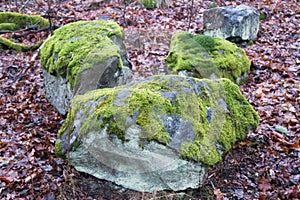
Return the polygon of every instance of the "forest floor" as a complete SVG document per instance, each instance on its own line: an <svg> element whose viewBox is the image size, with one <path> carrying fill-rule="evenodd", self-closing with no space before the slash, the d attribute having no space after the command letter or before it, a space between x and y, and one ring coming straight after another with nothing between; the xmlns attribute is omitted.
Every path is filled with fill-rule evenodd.
<svg viewBox="0 0 300 200"><path fill-rule="evenodd" d="M300 131L300 22L300 3L296 0L276 0L264 1L239 0L235 1L219 1L219 6L244 4L253 6L265 14L265 18L261 22L257 40L252 44L243 47L252 63L249 82L239 88L261 117L260 125L256 131L249 133L246 140L236 143L233 150L226 154L223 160L208 170L208 176L201 188L183 191L179 194L169 191L146 193L135 192L85 174L78 172L65 161L55 156L54 148L57 132L64 121L65 117L58 114L45 97L42 72L39 60L39 51L17 52L0 46L0 187L0 199L156 199L300 199L300 149L299 145ZM116 21L124 28L129 56L133 64L133 73L136 80L155 74L166 74L164 59L168 52L169 44L172 34L181 30L197 33L203 33L203 11L209 7L212 1L194 1L193 11L190 12L191 0L173 0L169 9L146 10L133 1L125 7L122 0L51 1L50 8L46 1L34 0L25 1L17 0L11 1L5 0L0 3L0 11L9 11L46 16L51 16L52 23L58 27L74 21L109 18ZM47 38L51 31L45 31L27 34L23 32L1 34L6 37L15 36L15 41L26 44L31 44ZM190 27L188 26L190 13L192 13ZM24 37L17 37L23 33Z"/></svg>

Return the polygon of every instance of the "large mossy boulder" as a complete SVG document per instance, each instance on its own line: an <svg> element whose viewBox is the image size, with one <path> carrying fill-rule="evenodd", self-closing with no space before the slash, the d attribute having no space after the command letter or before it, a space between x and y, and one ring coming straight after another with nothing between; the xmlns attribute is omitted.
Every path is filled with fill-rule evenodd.
<svg viewBox="0 0 300 200"><path fill-rule="evenodd" d="M260 118L241 93L238 86L227 79L200 79L177 76L154 76L141 81L114 88L99 89L75 96L72 102L66 121L60 129L56 143L56 155L65 156L70 149L70 162L76 169L90 174L96 177L114 182L128 188L140 191L169 190L180 190L199 187L202 183L207 165L213 165L222 159L222 155L231 149L235 142L245 138L250 129L256 129Z"/></svg>
<svg viewBox="0 0 300 200"><path fill-rule="evenodd" d="M75 94L82 94L88 91L100 88L112 87L126 83L131 80L131 65L127 57L126 49L124 43L124 33L121 27L116 23L112 21L98 20L92 21L80 21L68 24L54 31L53 36L48 39L43 46L41 52L41 64L43 68L44 80L46 91L46 96L51 104L62 114L66 114L69 108L70 101Z"/></svg>
<svg viewBox="0 0 300 200"><path fill-rule="evenodd" d="M199 78L217 78L215 77L227 78L238 84L244 83L247 79L251 64L243 49L236 46L236 44L220 38L214 38L210 36L202 35L196 35L186 32L178 32L172 36L169 53L166 59L167 65L173 72Z"/></svg>

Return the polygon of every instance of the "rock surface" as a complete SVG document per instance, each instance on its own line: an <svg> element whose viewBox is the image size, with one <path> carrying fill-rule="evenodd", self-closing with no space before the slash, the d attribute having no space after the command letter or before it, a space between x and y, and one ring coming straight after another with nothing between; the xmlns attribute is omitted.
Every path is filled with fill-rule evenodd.
<svg viewBox="0 0 300 200"><path fill-rule="evenodd" d="M166 59L167 65L173 72L188 76L199 78L219 78L217 77L227 78L238 84L242 84L247 80L250 69L250 62L243 49L239 48L233 43L226 40L205 35L193 35L187 32L178 32L172 36L169 53Z"/></svg>
<svg viewBox="0 0 300 200"><path fill-rule="evenodd" d="M95 20L93 21L81 21L68 24L56 30L53 36L46 41L41 50L41 63L43 68L44 80L46 91L46 96L50 103L62 114L66 114L69 108L70 102L74 95L84 93L98 88L113 87L118 85L125 84L131 81L131 65L127 57L126 49L124 43L124 34L122 29L114 21Z"/></svg>
<svg viewBox="0 0 300 200"><path fill-rule="evenodd" d="M244 5L239 5L237 6L218 7L206 10L203 17L204 23L205 35L209 35L213 37L217 37L225 39L230 39L255 40L259 29L259 18L260 14L255 8Z"/></svg>
<svg viewBox="0 0 300 200"><path fill-rule="evenodd" d="M202 183L206 169L205 165L212 165L221 160L224 153L231 149L234 142L245 137L250 129L256 129L259 119L257 114L241 93L237 85L226 79L211 80L207 79L198 79L176 76L154 76L141 81L114 88L99 89L75 96L66 120L59 132L55 147L57 155L65 156L68 148L70 152L70 162L77 170L88 173L98 178L108 180L134 190L152 192L156 190L172 190L177 191L189 188L198 188Z"/></svg>

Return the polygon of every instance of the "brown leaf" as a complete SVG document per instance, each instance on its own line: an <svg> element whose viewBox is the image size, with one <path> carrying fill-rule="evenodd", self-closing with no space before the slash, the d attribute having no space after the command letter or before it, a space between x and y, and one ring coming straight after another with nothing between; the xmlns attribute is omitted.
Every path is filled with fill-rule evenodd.
<svg viewBox="0 0 300 200"><path fill-rule="evenodd" d="M267 191L271 189L271 186L267 179L263 178L261 178L260 177L259 182L258 188L261 190L265 193Z"/></svg>
<svg viewBox="0 0 300 200"><path fill-rule="evenodd" d="M213 192L216 197L216 200L223 200L224 198L223 197L223 193L219 190L221 189L215 189Z"/></svg>

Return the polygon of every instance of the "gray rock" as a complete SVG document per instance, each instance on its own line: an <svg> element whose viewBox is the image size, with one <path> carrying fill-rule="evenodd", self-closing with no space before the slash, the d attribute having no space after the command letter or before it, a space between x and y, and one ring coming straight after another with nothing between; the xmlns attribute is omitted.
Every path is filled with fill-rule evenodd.
<svg viewBox="0 0 300 200"><path fill-rule="evenodd" d="M78 170L92 175L98 178L114 182L127 188L144 192L152 192L156 190L183 190L187 188L196 188L200 186L206 170L203 164L191 162L180 158L176 152L164 145L155 142L151 142L142 150L139 146L139 137L141 130L138 126L134 125L127 129L126 133L128 142L123 143L115 137L110 137L104 129L102 132L90 132L84 137L83 144L79 146L76 150L70 153L71 163Z"/></svg>
<svg viewBox="0 0 300 200"><path fill-rule="evenodd" d="M42 69L44 80L44 85L46 92L46 97L51 104L55 107L60 114L66 114L68 111L70 104L70 102L74 95L72 90L70 84L67 79L62 77L63 76L56 76L52 75L49 73L44 69Z"/></svg>
<svg viewBox="0 0 300 200"><path fill-rule="evenodd" d="M70 150L70 162L77 170L88 173L98 178L107 180L134 190L150 192L157 190L169 190L180 191L189 188L198 188L202 183L204 179L207 165L212 165L221 160L223 154L229 150L236 140L243 139L251 128L255 129L258 125L259 117L241 93L238 86L227 79L199 79L177 76L154 76L137 82L118 87L93 90L82 95L77 95L73 98L71 107L66 120L59 132L55 147L57 155L66 156L67 150Z"/></svg>
<svg viewBox="0 0 300 200"><path fill-rule="evenodd" d="M218 7L206 10L203 17L204 23L205 35L209 35L213 37L219 37L225 39L230 39L239 38L243 40L255 40L259 29L259 18L260 14L255 8L243 5L237 6Z"/></svg>
<svg viewBox="0 0 300 200"><path fill-rule="evenodd" d="M86 22L81 21L68 24L55 31L53 36L48 39L43 46L41 52L41 62L43 69L44 79L44 83L46 90L46 96L50 103L63 115L67 113L72 97L77 94L83 94L88 91L100 88L114 87L120 85L130 82L132 78L131 71L131 64L127 56L126 48L124 44L124 34L122 28L116 23L112 21L97 20Z"/></svg>

